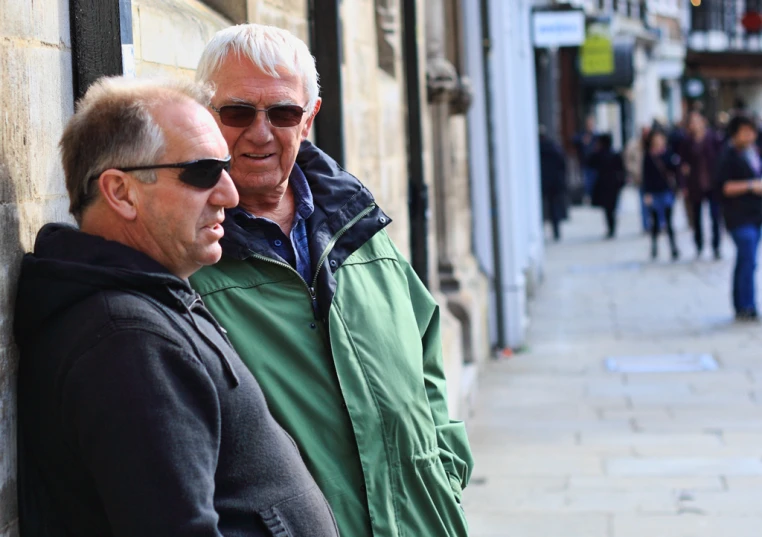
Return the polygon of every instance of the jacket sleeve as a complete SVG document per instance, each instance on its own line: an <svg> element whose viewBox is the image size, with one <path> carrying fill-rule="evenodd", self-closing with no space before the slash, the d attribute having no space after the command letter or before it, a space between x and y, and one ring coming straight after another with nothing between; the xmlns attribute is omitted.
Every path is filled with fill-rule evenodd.
<svg viewBox="0 0 762 537"><path fill-rule="evenodd" d="M71 444L89 468L89 477L96 488L115 537L222 537L217 527L218 517L213 504L214 482L221 426L220 412L216 389L203 364L174 343L157 334L143 330L130 329L112 333L76 360L61 384L62 418Z"/></svg>
<svg viewBox="0 0 762 537"><path fill-rule="evenodd" d="M444 371L440 325L439 307L410 265L399 252L396 253L407 278L411 301L414 308L422 343L423 352L422 363L427 396L436 430L436 436L441 460L448 475L451 487L458 501L470 478L474 463L464 422L450 419L447 402L447 389Z"/></svg>

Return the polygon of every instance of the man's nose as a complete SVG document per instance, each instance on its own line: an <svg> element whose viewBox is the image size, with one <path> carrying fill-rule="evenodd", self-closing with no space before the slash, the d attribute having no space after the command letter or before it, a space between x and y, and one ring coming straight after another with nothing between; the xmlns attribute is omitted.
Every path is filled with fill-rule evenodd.
<svg viewBox="0 0 762 537"><path fill-rule="evenodd" d="M268 141L272 136L272 127L267 118L266 111L258 110L253 122L245 129L244 136L255 142L260 143Z"/></svg>
<svg viewBox="0 0 762 537"><path fill-rule="evenodd" d="M210 197L210 201L213 205L228 208L237 207L239 200L239 195L231 177L224 169L220 178L217 184L216 184Z"/></svg>

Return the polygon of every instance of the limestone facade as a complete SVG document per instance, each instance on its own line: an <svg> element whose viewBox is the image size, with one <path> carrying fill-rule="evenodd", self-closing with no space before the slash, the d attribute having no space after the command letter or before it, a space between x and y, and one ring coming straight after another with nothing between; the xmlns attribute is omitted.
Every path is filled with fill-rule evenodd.
<svg viewBox="0 0 762 537"><path fill-rule="evenodd" d="M41 0L33 3L14 0L0 0L0 99L2 103L0 115L0 537L18 536L16 489L16 417L15 383L17 367L17 357L12 334L15 285L23 252L32 249L37 230L44 222L67 219L67 201L62 174L58 161L57 142L66 120L73 111L73 98L68 0Z"/></svg>

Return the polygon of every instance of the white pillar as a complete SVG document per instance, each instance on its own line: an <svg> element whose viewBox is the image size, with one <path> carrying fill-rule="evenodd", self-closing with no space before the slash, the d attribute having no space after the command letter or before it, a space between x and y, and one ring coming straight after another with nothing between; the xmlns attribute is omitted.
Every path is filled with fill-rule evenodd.
<svg viewBox="0 0 762 537"><path fill-rule="evenodd" d="M521 43L526 56L529 37L528 21L521 17L528 7L526 1L508 2L501 0L491 0L489 4L490 27L492 50L489 60L490 80L493 108L492 126L495 146L495 163L498 225L500 230L498 254L501 262L501 287L498 291L503 298L503 327L508 347L515 348L523 345L525 339L526 317L526 281L523 270L528 266L530 238L533 232L529 221L533 210L528 202L527 189L539 180L536 176L538 145L536 127L536 112L527 112L527 108L536 109L536 95L529 95L533 85L527 88L528 70L524 68L529 60L520 57Z"/></svg>
<svg viewBox="0 0 762 537"><path fill-rule="evenodd" d="M490 173L487 106L487 98L483 57L482 24L480 8L480 0L464 0L461 2L464 30L465 74L470 78L473 94L473 101L468 113L467 119L469 150L469 163L470 185L472 208L474 253L481 269L488 277L490 282L489 329L491 347L496 344L497 340L494 256L493 245L493 214L490 190Z"/></svg>

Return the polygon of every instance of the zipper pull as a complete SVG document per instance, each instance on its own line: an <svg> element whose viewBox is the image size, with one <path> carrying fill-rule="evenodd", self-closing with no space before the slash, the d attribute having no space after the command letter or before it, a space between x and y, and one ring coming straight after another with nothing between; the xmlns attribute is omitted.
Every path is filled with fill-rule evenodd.
<svg viewBox="0 0 762 537"><path fill-rule="evenodd" d="M314 287L309 287L309 291L311 298L312 302L312 306L315 319L319 319L319 312L317 299L316 294Z"/></svg>

